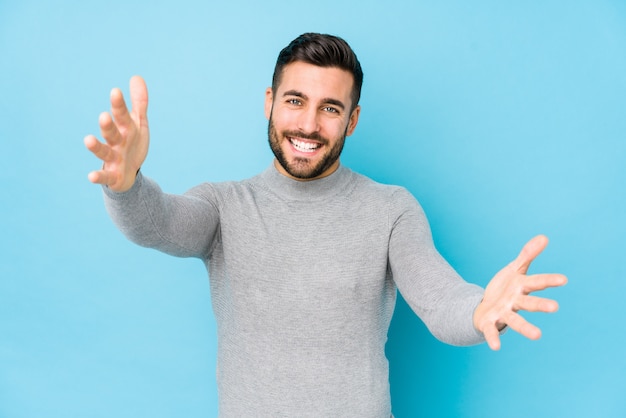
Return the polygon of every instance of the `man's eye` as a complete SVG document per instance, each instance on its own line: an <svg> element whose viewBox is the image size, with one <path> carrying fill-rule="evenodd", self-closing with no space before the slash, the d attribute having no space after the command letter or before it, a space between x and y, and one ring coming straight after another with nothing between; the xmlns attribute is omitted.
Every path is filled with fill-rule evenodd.
<svg viewBox="0 0 626 418"><path fill-rule="evenodd" d="M301 101L297 99L289 99L287 102L290 104L299 106L300 104L301 106Z"/></svg>
<svg viewBox="0 0 626 418"><path fill-rule="evenodd" d="M334 113L338 113L338 111L337 109L333 107L327 106L328 107L324 107L323 110L327 112Z"/></svg>

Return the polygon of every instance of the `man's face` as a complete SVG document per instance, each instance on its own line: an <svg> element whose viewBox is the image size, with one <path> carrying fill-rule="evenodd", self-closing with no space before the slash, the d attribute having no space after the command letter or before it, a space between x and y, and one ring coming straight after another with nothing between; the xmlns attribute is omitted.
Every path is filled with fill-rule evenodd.
<svg viewBox="0 0 626 418"><path fill-rule="evenodd" d="M294 62L284 67L275 95L271 88L266 90L265 114L269 121L268 133L270 146L276 158L275 165L282 174L298 180L311 180L324 177L335 171L339 165L339 158L346 137L352 134L357 124L360 111L359 105L351 112L351 93L354 80L351 73L342 69L321 67L302 62Z"/></svg>

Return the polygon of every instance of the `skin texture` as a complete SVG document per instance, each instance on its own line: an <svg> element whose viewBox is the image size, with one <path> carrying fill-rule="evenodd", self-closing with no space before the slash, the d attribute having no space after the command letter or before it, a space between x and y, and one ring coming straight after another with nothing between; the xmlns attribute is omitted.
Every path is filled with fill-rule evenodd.
<svg viewBox="0 0 626 418"><path fill-rule="evenodd" d="M339 158L346 137L353 133L358 123L361 107L351 104L352 74L337 68L324 68L301 62L294 62L284 68L281 82L275 92L268 88L265 94L265 114L269 122L268 132L270 145L276 157L274 163L279 172L298 181L307 181L331 175L339 166ZM567 278L560 274L527 274L530 264L547 247L548 239L541 234L528 242L514 261L498 272L486 287L484 298L474 312L473 320L475 328L483 333L490 348L498 351L501 345L499 332L506 326L532 340L540 338L541 331L522 317L520 311L553 313L559 308L556 301L530 295L531 293L566 284ZM129 112L120 90L116 88L111 91L111 111L100 115L99 122L103 143L91 134L84 138L85 145L103 164L101 169L88 174L90 182L107 186L113 191L124 192L132 187L138 170L147 156L149 141L149 131L147 115L148 95L145 81L139 75L130 79L130 96L132 108Z"/></svg>

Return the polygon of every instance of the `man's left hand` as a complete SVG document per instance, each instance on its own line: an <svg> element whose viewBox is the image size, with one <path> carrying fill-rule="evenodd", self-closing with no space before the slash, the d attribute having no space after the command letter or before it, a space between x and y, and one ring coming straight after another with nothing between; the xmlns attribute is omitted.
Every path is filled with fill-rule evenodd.
<svg viewBox="0 0 626 418"><path fill-rule="evenodd" d="M560 274L543 274L527 275L528 268L533 260L544 250L548 243L547 237L540 235L528 241L514 261L498 272L486 287L484 297L482 301L475 310L473 319L475 328L482 332L490 348L498 351L500 347L500 331L506 326L530 339L537 340L541 335L541 330L524 319L517 311L521 310L533 312L554 312L558 310L558 303L553 300L530 295L530 293L548 288L561 286L567 284L567 278Z"/></svg>

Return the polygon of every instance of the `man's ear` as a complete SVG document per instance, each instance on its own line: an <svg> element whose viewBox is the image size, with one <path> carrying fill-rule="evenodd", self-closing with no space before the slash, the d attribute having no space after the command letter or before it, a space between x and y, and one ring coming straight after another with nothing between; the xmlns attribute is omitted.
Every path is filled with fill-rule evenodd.
<svg viewBox="0 0 626 418"><path fill-rule="evenodd" d="M271 87L267 87L265 94L265 116L269 121L271 113L273 102L273 91Z"/></svg>
<svg viewBox="0 0 626 418"><path fill-rule="evenodd" d="M361 108L358 104L351 114L346 132L346 136L351 136L354 131L358 123Z"/></svg>

